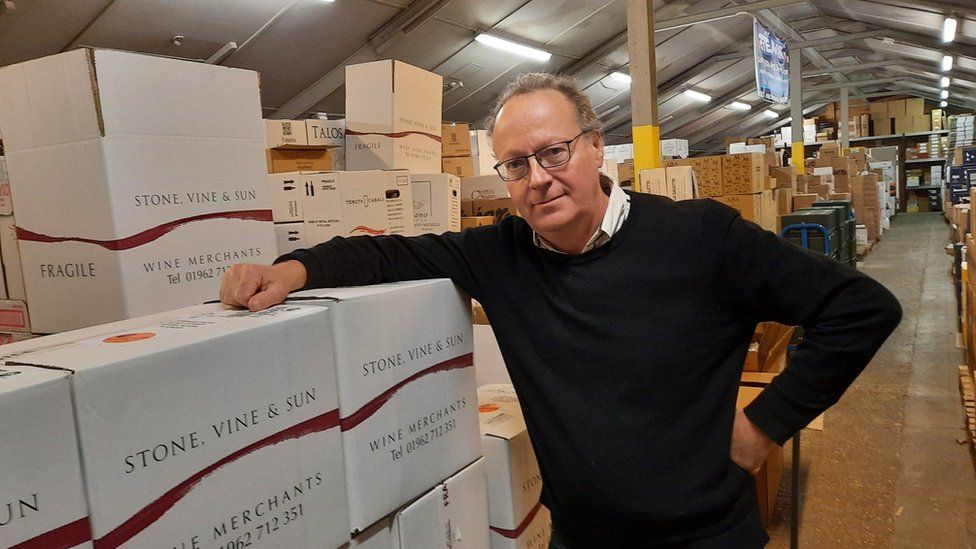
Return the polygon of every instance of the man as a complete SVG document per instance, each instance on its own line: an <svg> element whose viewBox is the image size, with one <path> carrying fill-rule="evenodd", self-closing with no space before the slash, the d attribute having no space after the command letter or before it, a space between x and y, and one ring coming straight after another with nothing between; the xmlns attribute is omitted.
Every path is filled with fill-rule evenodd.
<svg viewBox="0 0 976 549"><path fill-rule="evenodd" d="M659 196L628 193L601 182L603 144L597 117L572 80L551 74L518 76L499 99L490 122L499 171L520 214L497 225L437 236L341 238L284 256L275 266L235 266L224 277L220 298L226 303L258 310L282 301L290 291L310 287L353 285L446 276L481 303L491 321L522 406L543 476L543 502L552 512L554 535L551 547L761 547L768 539L760 523L753 478L773 444L781 444L839 399L900 320L901 310L893 296L875 281L831 259L801 249L741 219L735 211L710 200L675 202ZM788 368L742 413L734 412L738 381L751 336L759 320L805 326L807 335Z"/></svg>

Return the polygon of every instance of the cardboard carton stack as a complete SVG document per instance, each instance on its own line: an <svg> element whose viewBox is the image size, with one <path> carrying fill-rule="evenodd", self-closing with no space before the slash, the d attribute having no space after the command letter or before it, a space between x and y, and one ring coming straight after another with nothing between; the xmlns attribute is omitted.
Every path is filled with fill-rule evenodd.
<svg viewBox="0 0 976 549"><path fill-rule="evenodd" d="M5 438L0 453L9 474L0 477L0 486L18 507L17 516L0 531L0 547L27 543L31 546L203 546L208 539L222 546L246 543L256 547L340 547L354 534L396 516L403 547L488 547L489 539L486 475L479 434L469 300L446 279L306 292L297 300L257 313L204 305L11 344L0 359L0 420ZM375 331L399 334L376 347Z"/></svg>
<svg viewBox="0 0 976 549"><path fill-rule="evenodd" d="M776 199L773 194L773 190L778 183L775 179L770 177L770 158L764 152L752 152L716 156L666 160L664 163L667 170L677 167L691 167L697 197L714 199L738 210L745 219L756 223L768 230L775 231L778 208ZM760 144L753 147L765 147Z"/></svg>
<svg viewBox="0 0 976 549"><path fill-rule="evenodd" d="M257 72L123 52L85 48L0 68L0 117L12 194L17 204L16 230L32 330L38 333L50 333L122 319L214 299L223 272L236 262L270 263L276 252L267 180Z"/></svg>
<svg viewBox="0 0 976 549"><path fill-rule="evenodd" d="M695 188L694 175L691 166L673 166L666 168L659 168L640 171L639 178L641 192L665 196L675 201L695 198Z"/></svg>
<svg viewBox="0 0 976 549"><path fill-rule="evenodd" d="M864 224L867 230L867 237L869 241L874 241L879 239L881 235L881 211L882 198L886 193L886 189L883 183L879 183L877 174L872 174L851 177L851 193L858 224Z"/></svg>
<svg viewBox="0 0 976 549"><path fill-rule="evenodd" d="M551 536L551 522L549 512L540 502L542 479L514 387L510 384L481 385L478 389L478 405L482 447L484 451L488 477L489 519L492 549L511 549L527 547L546 548Z"/></svg>
<svg viewBox="0 0 976 549"><path fill-rule="evenodd" d="M924 132L944 129L943 111L939 109L932 110L930 114L925 114L925 100L921 98L910 98L887 101L876 101L869 103L870 113L870 119L872 130L870 135L875 136Z"/></svg>
<svg viewBox="0 0 976 549"><path fill-rule="evenodd" d="M469 127L467 123L444 122L441 127L442 172L453 175L459 178L472 177L476 175L474 160L472 156L472 140Z"/></svg>

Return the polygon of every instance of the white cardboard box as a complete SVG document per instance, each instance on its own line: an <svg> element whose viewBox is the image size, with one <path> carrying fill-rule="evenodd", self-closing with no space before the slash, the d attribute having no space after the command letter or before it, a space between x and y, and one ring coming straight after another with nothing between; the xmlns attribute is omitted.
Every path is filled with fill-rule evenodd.
<svg viewBox="0 0 976 549"><path fill-rule="evenodd" d="M283 223L303 221L302 204L302 198L305 193L304 186L309 179L301 172L288 172L267 175L271 196L272 216L275 223Z"/></svg>
<svg viewBox="0 0 976 549"><path fill-rule="evenodd" d="M212 299L218 294L221 271L241 261L270 263L275 251L264 155L264 125L261 118L257 73L250 71L110 50L80 49L0 68L0 119L13 194L17 195L18 235L28 302L36 331L54 332L141 315Z"/></svg>
<svg viewBox="0 0 976 549"><path fill-rule="evenodd" d="M409 236L416 234L413 216L412 188L407 170L371 170L351 172L324 172L305 174L307 178L302 206L305 219L305 237L310 244L324 242L334 237L371 236L395 234Z"/></svg>
<svg viewBox="0 0 976 549"><path fill-rule="evenodd" d="M461 181L461 196L462 200L492 199L509 197L509 194L506 182L496 173L493 171L488 175L464 178Z"/></svg>
<svg viewBox="0 0 976 549"><path fill-rule="evenodd" d="M69 379L66 372L0 364L0 430L3 440L0 444L0 531L0 547L11 547L23 543L30 547L91 547L91 533L86 504L71 400Z"/></svg>
<svg viewBox="0 0 976 549"><path fill-rule="evenodd" d="M514 387L509 384L495 384L478 387L479 419L488 478L490 525L503 531L523 531L532 518L540 501L542 481L538 465Z"/></svg>
<svg viewBox="0 0 976 549"><path fill-rule="evenodd" d="M495 527L491 527L490 532L491 549L547 549L552 535L552 527L550 511L541 504L531 512L520 529L515 531L509 531Z"/></svg>
<svg viewBox="0 0 976 549"><path fill-rule="evenodd" d="M399 511L384 518L356 536L351 541L350 546L359 549L488 549L490 545L485 478L485 464L483 457L439 484Z"/></svg>
<svg viewBox="0 0 976 549"><path fill-rule="evenodd" d="M460 220L460 178L450 174L439 173L435 174L411 174L412 197L414 221L416 234L442 234L446 232L457 232L461 231Z"/></svg>
<svg viewBox="0 0 976 549"><path fill-rule="evenodd" d="M478 386L500 383L511 384L511 379L491 326L486 324L478 324L473 326L474 346L474 359L476 374L476 379Z"/></svg>
<svg viewBox="0 0 976 549"><path fill-rule="evenodd" d="M358 532L415 498L481 455L477 414L477 398L472 355L470 300L445 279L349 288L310 290L293 295L303 299L319 297L332 311L335 362L338 366L339 399L351 523L350 532Z"/></svg>
<svg viewBox="0 0 976 549"><path fill-rule="evenodd" d="M479 176L495 174L494 166L497 162L492 146L492 139L488 135L486 130L470 130L471 142L471 148L475 175Z"/></svg>
<svg viewBox="0 0 976 549"><path fill-rule="evenodd" d="M345 162L345 119L334 120L314 119L307 119L306 123L309 146L327 146L331 148L333 163L333 169L337 171L342 171L346 169Z"/></svg>
<svg viewBox="0 0 976 549"><path fill-rule="evenodd" d="M439 75L393 59L345 66L346 128L346 156L347 170L406 169L418 173L436 173L441 171L441 126L443 78Z"/></svg>
<svg viewBox="0 0 976 549"><path fill-rule="evenodd" d="M280 256L298 249L309 247L314 244L309 244L305 236L305 224L302 222L294 222L292 223L276 223L275 228L277 244L277 254Z"/></svg>
<svg viewBox="0 0 976 549"><path fill-rule="evenodd" d="M686 158L689 154L688 143L687 139L665 139L660 141L661 151L662 156L666 156Z"/></svg>
<svg viewBox="0 0 976 549"><path fill-rule="evenodd" d="M292 146L307 146L310 144L307 135L305 120L289 120L265 119L265 144L266 148L284 148Z"/></svg>
<svg viewBox="0 0 976 549"><path fill-rule="evenodd" d="M321 335L330 331L331 314L325 308L288 304L257 313L225 309L220 305L200 306L191 314L148 323L139 318L113 326L122 330L89 337L97 329L81 330L77 341L18 355L15 363L63 369L70 377L93 538L96 545L145 547L238 546L272 547L337 546L348 540L344 470L331 342ZM21 343L43 346L47 337ZM67 341L67 334L53 341Z"/></svg>
<svg viewBox="0 0 976 549"><path fill-rule="evenodd" d="M483 457L437 485L397 514L394 531L399 549L486 549L490 547L485 462Z"/></svg>
<svg viewBox="0 0 976 549"><path fill-rule="evenodd" d="M8 299L26 301L27 297L23 274L21 257L17 237L15 216L2 215L0 219L0 256L2 260L4 275L4 285Z"/></svg>

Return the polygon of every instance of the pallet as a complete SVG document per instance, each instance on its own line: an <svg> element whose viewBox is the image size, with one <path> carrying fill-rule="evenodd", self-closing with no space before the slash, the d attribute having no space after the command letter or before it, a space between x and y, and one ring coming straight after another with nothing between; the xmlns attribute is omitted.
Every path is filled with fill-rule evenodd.
<svg viewBox="0 0 976 549"><path fill-rule="evenodd" d="M966 429L972 449L976 452L976 385L970 372L966 365L959 365L960 382L960 389L965 409L965 415ZM973 458L976 459L976 453Z"/></svg>

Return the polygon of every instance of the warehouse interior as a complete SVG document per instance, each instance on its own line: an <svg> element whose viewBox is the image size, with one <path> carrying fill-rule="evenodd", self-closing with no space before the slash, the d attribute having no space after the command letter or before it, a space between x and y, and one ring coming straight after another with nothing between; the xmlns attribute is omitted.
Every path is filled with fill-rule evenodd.
<svg viewBox="0 0 976 549"><path fill-rule="evenodd" d="M124 218L114 185L133 173L126 168L112 172L112 152L97 153L104 160L104 178L93 177L98 192L78 191L106 202L104 226L91 235L61 233L45 224L13 221L11 201L30 211L44 209L45 195L21 199L33 177L27 166L40 167L44 160L17 161L38 142L58 148L88 131L81 117L63 121L63 128L50 130L51 142L44 142L44 131L11 127L29 118L8 113L30 111L30 120L58 127L60 114L77 112L72 89L63 90L65 109L44 112L48 96L34 103L30 63L79 50L131 53L198 65L255 72L261 112L252 118L265 131L261 155L255 156L261 184L301 193L296 174L337 173L331 181L318 175L320 184L342 186L345 175L360 170L414 170L411 164L355 167L346 151L343 165L336 162L337 146L332 141L318 148L311 143L312 125L339 122L343 132L351 129L350 96L360 95L371 86L359 82L350 95L349 66L394 60L394 79L402 63L434 75L441 86L440 109L444 148L431 172L453 173L452 183L462 196L455 205L458 228L500 225L508 214L519 215L509 201L503 175L496 177L493 151L486 152L486 121L500 93L517 75L528 72L557 73L575 78L599 119L607 155L603 171L628 191L661 194L675 200L710 197L741 212L743 218L794 243L824 253L878 281L897 298L903 312L901 323L838 403L794 437L762 468L759 499L770 548L823 547L976 547L976 303L976 279L969 273L967 259L976 256L976 212L969 204L976 196L976 150L973 132L976 107L976 2L972 0L493 0L273 0L81 0L66 2L43 0L0 0L0 139L0 162L7 154L6 168L0 163L0 211L0 245L5 235L27 257L24 241L34 248L45 242L95 244L100 254L125 252L128 242L145 242L161 226L166 235L187 223L160 218L166 199L179 203L176 190L171 195L142 195L153 208L146 221ZM446 504L449 488L466 497L471 476L485 475L477 458L492 459L486 440L505 440L510 452L520 435L485 422L522 414L486 311L475 302L472 322L461 321L473 341L473 370L478 368L477 399L484 452L460 460L429 479L417 478L417 486L393 495L373 485L348 502L351 527L339 520L347 548L390 547L387 540L402 536L395 548L442 547L547 547L549 523L543 527L539 490L532 476L533 510L516 506L511 524L496 524L491 461L487 464L488 491L472 499L485 499L484 528L454 519L457 532L446 517L447 542L440 523L408 514L409 506L432 505L431 487L437 486ZM6 280L0 314L0 332L12 331L13 337L0 336L0 426L3 421L4 391L16 391L3 387L4 372L36 370L72 372L71 358L57 355L61 345L104 336L139 338L142 332L128 315L92 315L94 325L84 323L88 305L73 289L56 294L29 277L27 259L17 295L5 257ZM402 297L379 290L303 294L309 310L282 320L300 334L317 314L316 307L348 308L350 318L367 318L371 299L388 300L390 309L415 305L445 330L453 330L455 297L450 288L406 285ZM112 111L137 117L144 112L150 126L157 110L124 98L127 80L140 81L140 74L123 64L118 81L99 65L97 53L91 53L86 66L91 75L91 93L98 112L97 129L84 139L111 141L140 135L139 130L127 129L114 136L110 120ZM65 498L88 508L95 530L74 526L69 540L118 547L133 539L135 548L143 529L157 535L137 518L158 503L145 503L145 509L110 510L107 521L95 510L107 497L93 488L83 487ZM764 98L757 86L757 55L754 32L758 23L789 47L789 101L774 102ZM758 361L752 377L744 373L741 387L764 388L780 373L803 336L791 326L785 338L770 325L756 331L749 357ZM44 547L54 530L49 524L44 535L18 530L36 510L25 485L13 484L8 494L0 477L0 528L0 547ZM270 264L276 257L326 241L297 230L277 234L278 248L255 254L246 239L234 244L233 264L243 261ZM744 191L730 191L728 157L752 155L763 176L750 182L747 172ZM166 303L173 309L205 301L194 296L186 302L159 294L157 309L130 316L147 317L164 332L182 321L167 313ZM240 352L235 360L246 361L249 353L271 361L299 336L285 334L290 327L271 339L256 339L252 350ZM46 329L10 328L4 317L10 311L19 319L30 313L38 328L46 317L57 317L32 292L72 310ZM224 124L207 138L208 113L191 105L197 118L194 138L235 140L229 134L237 128L253 129L249 121ZM207 274L199 268L168 276L171 286L193 277L210 278L207 302L220 299L220 282L230 263ZM222 547L237 549L248 546L227 518L221 535L216 521L205 530ZM77 254L71 256L72 272L56 276L74 279L93 278L94 263ZM397 312L376 330L396 329L399 320L408 334L425 328L406 312ZM89 475L87 454L100 446L97 437L79 427L80 466ZM182 85L178 77L159 88L159 105L179 105ZM406 385L396 385L383 394L356 395L362 404L378 407ZM309 205L305 204L306 220L291 210L289 219L273 219L281 232L308 222ZM198 448L192 436L169 448L167 468L187 448ZM304 539L272 537L270 525L250 532L267 535L254 546L281 547L282 539ZM665 190L665 179L674 185L670 170L685 169L686 191ZM175 547L198 547L189 530L165 539ZM142 451L143 468L155 472L162 462L151 449ZM317 346L313 351L345 360L340 343ZM302 143L289 142L291 125L297 122L308 135ZM379 354L389 350L365 335L349 336L366 348L375 344ZM344 414L345 382L340 375L336 395L338 413ZM463 152L448 152L448 136L460 132ZM394 441L392 430L371 442L399 460L395 449L386 450L385 436ZM371 473L348 470L350 457L346 452L346 483L356 475L367 483ZM74 405L51 415L79 414L80 397L72 393ZM162 259L152 269L143 263L141 275L174 267ZM19 75L23 65L23 82L5 86L2 73ZM73 157L64 155L59 175L71 175ZM484 529L484 546L477 535L463 539L460 530ZM473 156L474 172L449 161ZM414 527L432 540L407 542ZM466 190L465 179L479 179L475 196ZM117 96L101 85L125 89L116 105L110 104ZM228 113L236 107L239 97L227 94ZM222 105L220 95L200 103L213 107ZM36 275L50 285L54 269ZM373 374L386 368L383 358L372 364ZM180 157L162 153L156 166ZM196 311L192 324L215 313ZM180 168L181 177L208 173ZM167 472L158 478L175 481L180 472ZM289 168L277 168L272 159L275 149L283 156L274 158ZM813 228L791 228L812 223L823 230L823 238ZM315 187L314 177L304 184L306 196ZM54 211L69 207L71 200L55 203ZM127 465L140 453L128 447ZM353 333L336 328L336 341ZM274 200L258 190L256 202ZM471 300L462 300L464 314L471 312ZM209 236L202 231L184 239L204 239ZM188 386L187 392L202 399L206 395ZM164 175L152 176L153 185L167 180ZM65 76L87 70L64 68ZM238 427L258 421L238 418ZM200 78L187 85L205 89ZM37 343L51 337L52 349ZM263 380L260 368L247 374ZM311 493L314 475L304 478ZM312 506L307 506L288 520L295 520ZM193 209L192 214L205 217L211 213ZM378 476L373 482L400 482ZM389 507L371 500L389 498ZM315 400L314 390L299 401ZM26 445L29 437L25 434L15 440ZM88 208L88 198L78 201L80 208ZM255 450L237 447L235 455ZM457 509L471 503L460 497ZM148 376L146 383L167 383ZM7 414L22 421L30 415ZM947 36L948 20L952 20L952 36ZM5 119L3 103L12 104ZM33 352L33 360L16 358ZM189 434L173 432L170 440ZM707 172L717 165L715 179ZM335 458L323 452L316 459ZM660 148L674 143L674 150ZM660 170L657 176L644 170ZM485 201L479 207L478 192ZM309 164L300 163L305 153Z"/></svg>

